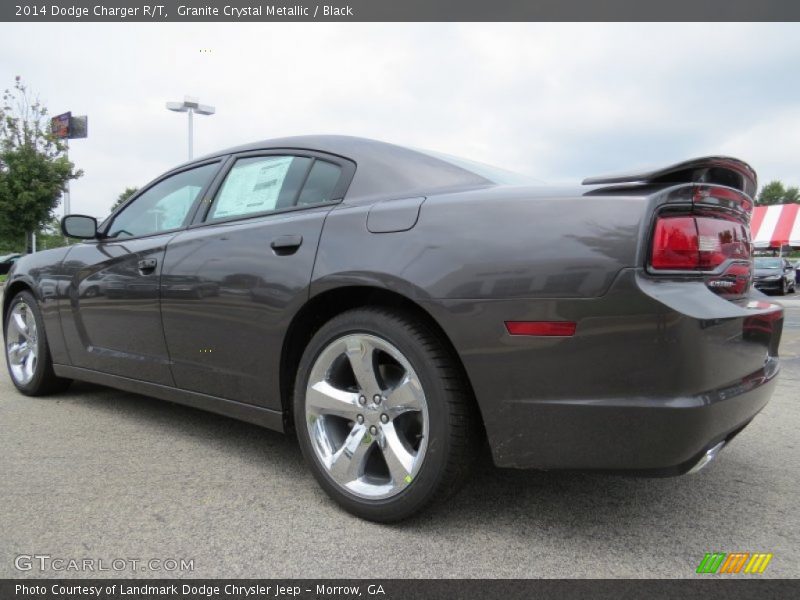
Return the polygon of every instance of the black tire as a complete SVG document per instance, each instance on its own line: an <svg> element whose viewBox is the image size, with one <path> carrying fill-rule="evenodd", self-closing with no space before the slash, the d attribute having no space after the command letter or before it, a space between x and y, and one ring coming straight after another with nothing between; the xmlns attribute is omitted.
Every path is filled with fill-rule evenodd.
<svg viewBox="0 0 800 600"><path fill-rule="evenodd" d="M409 517L431 504L447 499L463 485L478 453L482 439L482 430L474 401L461 366L441 337L411 312L378 308L362 308L348 311L335 317L319 329L308 344L300 361L294 389L294 420L302 452L320 486L342 507L358 517L377 522L395 522ZM313 365L324 349L336 340L351 334L367 334L387 341L399 350L412 366L422 384L428 411L429 429L426 452L416 477L397 495L383 499L367 499L354 495L334 481L322 465L312 446L306 420L306 390Z"/></svg>
<svg viewBox="0 0 800 600"><path fill-rule="evenodd" d="M52 360L48 343L46 337L43 320L37 301L29 291L21 291L10 302L7 313L4 332L8 335L10 320L16 306L21 303L25 304L28 310L35 320L37 333L36 341L38 358L33 371L33 377L27 382L23 384L17 380L12 372L8 353L10 340L6 339L4 345L5 356L10 378L19 391L28 396L41 396L57 393L65 390L69 387L71 380L56 376L53 370Z"/></svg>

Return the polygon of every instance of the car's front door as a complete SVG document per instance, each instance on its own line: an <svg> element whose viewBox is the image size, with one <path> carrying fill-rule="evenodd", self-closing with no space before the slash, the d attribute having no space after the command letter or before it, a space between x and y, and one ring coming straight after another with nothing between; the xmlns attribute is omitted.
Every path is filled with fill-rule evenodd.
<svg viewBox="0 0 800 600"><path fill-rule="evenodd" d="M192 218L203 192L219 168L219 162L212 162L171 174L156 181L135 197L107 224L102 227L99 239L72 247L63 265L69 279L61 316L70 362L75 366L160 384L173 385L161 323L159 291L159 281L166 245Z"/></svg>
<svg viewBox="0 0 800 600"><path fill-rule="evenodd" d="M196 224L174 238L167 246L161 285L163 323L176 387L246 403L279 408L278 369L284 337L291 317L306 301L317 248L325 217L346 190L354 168L352 163L332 157L274 152L235 156L209 207Z"/></svg>

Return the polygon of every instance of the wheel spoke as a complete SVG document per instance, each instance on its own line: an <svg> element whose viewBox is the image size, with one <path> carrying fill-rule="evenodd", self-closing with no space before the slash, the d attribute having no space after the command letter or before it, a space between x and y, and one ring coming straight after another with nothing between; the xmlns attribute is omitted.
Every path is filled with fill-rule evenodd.
<svg viewBox="0 0 800 600"><path fill-rule="evenodd" d="M33 352L29 351L23 360L23 365L25 374L28 378L32 378L35 367L35 362L36 358Z"/></svg>
<svg viewBox="0 0 800 600"><path fill-rule="evenodd" d="M341 448L332 456L329 468L331 476L339 482L345 484L357 479L362 475L367 454L373 442L373 438L367 431L365 426L356 424L350 432Z"/></svg>
<svg viewBox="0 0 800 600"><path fill-rule="evenodd" d="M401 441L393 424L391 422L383 426L382 433L381 448L393 482L395 486L401 486L409 483L408 478L412 473L416 457L408 451Z"/></svg>
<svg viewBox="0 0 800 600"><path fill-rule="evenodd" d="M379 393L381 390L377 379L374 362L374 346L362 337L352 336L347 341L346 353L348 358L357 382L362 392L368 395Z"/></svg>
<svg viewBox="0 0 800 600"><path fill-rule="evenodd" d="M26 349L26 345L19 343L13 343L8 346L7 353L9 360L12 364L21 364L21 359Z"/></svg>
<svg viewBox="0 0 800 600"><path fill-rule="evenodd" d="M18 333L23 336L27 339L29 336L27 320L26 316L20 311L15 311L12 315L12 321Z"/></svg>
<svg viewBox="0 0 800 600"><path fill-rule="evenodd" d="M358 410L358 394L339 389L334 387L326 381L321 381L314 384L308 389L306 399L308 410L314 414L318 415L327 414L335 415L354 420Z"/></svg>
<svg viewBox="0 0 800 600"><path fill-rule="evenodd" d="M387 410L393 418L408 411L421 411L424 400L424 392L420 383L416 378L406 375L400 383L386 394L386 401L385 406Z"/></svg>

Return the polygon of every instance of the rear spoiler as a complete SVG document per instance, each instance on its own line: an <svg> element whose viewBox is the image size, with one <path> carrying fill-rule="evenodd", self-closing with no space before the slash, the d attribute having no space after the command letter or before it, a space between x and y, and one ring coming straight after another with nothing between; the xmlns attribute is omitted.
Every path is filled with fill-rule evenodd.
<svg viewBox="0 0 800 600"><path fill-rule="evenodd" d="M638 182L643 183L690 183L694 182L723 185L740 190L752 198L755 194L757 187L757 176L754 170L747 163L731 157L717 156L692 159L663 168L606 176L590 177L583 180L583 185L626 183Z"/></svg>

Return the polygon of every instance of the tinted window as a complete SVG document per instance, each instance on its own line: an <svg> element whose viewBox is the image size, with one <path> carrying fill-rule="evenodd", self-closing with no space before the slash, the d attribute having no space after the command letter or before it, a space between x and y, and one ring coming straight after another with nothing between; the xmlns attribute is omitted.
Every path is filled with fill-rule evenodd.
<svg viewBox="0 0 800 600"><path fill-rule="evenodd" d="M229 172L215 200L208 217L209 220L251 215L294 206L301 186L307 174L311 159L304 157L278 156L266 156L238 159Z"/></svg>
<svg viewBox="0 0 800 600"><path fill-rule="evenodd" d="M327 202L335 199L332 196L334 192L340 176L341 170L337 165L316 159L298 200L298 205L309 205Z"/></svg>
<svg viewBox="0 0 800 600"><path fill-rule="evenodd" d="M218 164L214 163L182 172L167 178L146 190L114 218L107 235L114 238L143 236L173 229L183 226L191 208L201 190L206 186L218 168Z"/></svg>

